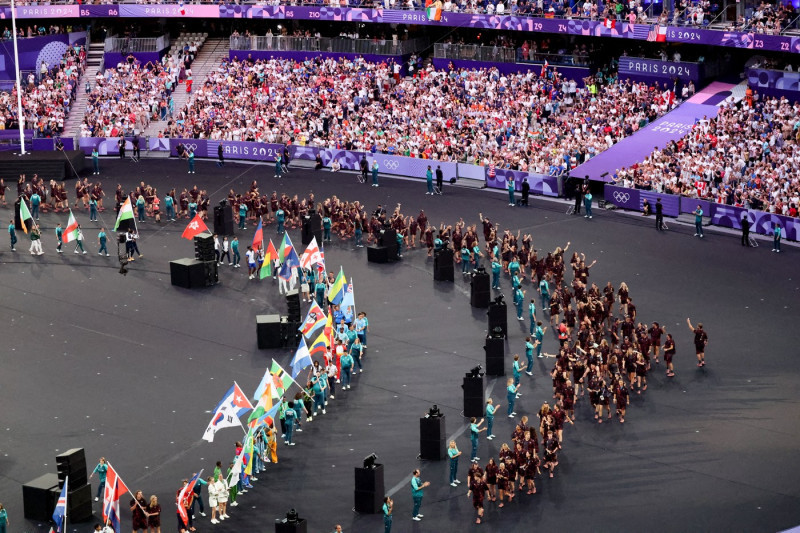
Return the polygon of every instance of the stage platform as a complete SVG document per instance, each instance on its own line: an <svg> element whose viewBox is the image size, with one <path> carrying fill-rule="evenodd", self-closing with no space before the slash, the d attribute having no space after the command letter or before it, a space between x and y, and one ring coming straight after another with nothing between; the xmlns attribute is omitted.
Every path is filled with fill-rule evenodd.
<svg viewBox="0 0 800 533"><path fill-rule="evenodd" d="M28 152L24 155L19 155L20 152L0 151L0 178L7 180L12 179L16 181L20 174L25 174L30 178L34 173L45 179L60 179L75 178L84 170L85 160L85 155L81 150L60 151L54 150L52 151L44 151Z"/></svg>

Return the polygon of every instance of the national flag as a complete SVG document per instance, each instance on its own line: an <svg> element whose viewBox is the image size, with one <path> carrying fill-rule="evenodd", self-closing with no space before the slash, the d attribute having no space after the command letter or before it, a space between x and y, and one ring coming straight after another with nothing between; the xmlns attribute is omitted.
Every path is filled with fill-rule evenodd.
<svg viewBox="0 0 800 533"><path fill-rule="evenodd" d="M328 346L330 346L331 340L333 335L333 331L334 327L333 322L332 313L329 313L327 319L326 323L324 327L323 332L328 338Z"/></svg>
<svg viewBox="0 0 800 533"><path fill-rule="evenodd" d="M279 398L284 395L285 391L294 383L296 383L292 377L273 359L272 365L270 371L272 378L272 394L273 398Z"/></svg>
<svg viewBox="0 0 800 533"><path fill-rule="evenodd" d="M265 253L264 260L261 267L259 274L261 280L272 275L272 263L278 258L278 254L271 239L270 238L269 244Z"/></svg>
<svg viewBox="0 0 800 533"><path fill-rule="evenodd" d="M343 269L340 266L340 271L331 287L329 291L329 300L334 304L339 305L343 299L344 293L344 288L346 283L346 279L343 273Z"/></svg>
<svg viewBox="0 0 800 533"><path fill-rule="evenodd" d="M252 476L252 469L253 463L252 459L253 453L254 432L254 428L251 428L248 432L245 438L243 448L241 454L245 455L243 458L243 463L245 466L244 473L248 476Z"/></svg>
<svg viewBox="0 0 800 533"><path fill-rule="evenodd" d="M135 230L135 220L130 197L127 197L120 209L118 215L113 231L117 231L121 225L125 225L124 230L131 226Z"/></svg>
<svg viewBox="0 0 800 533"><path fill-rule="evenodd" d="M549 66L547 59L546 59L543 65L540 73L540 77L545 77L546 75L547 69Z"/></svg>
<svg viewBox="0 0 800 533"><path fill-rule="evenodd" d="M326 319L326 315L323 309L313 300L311 306L304 321L298 329L305 337L311 337L317 330L323 326Z"/></svg>
<svg viewBox="0 0 800 533"><path fill-rule="evenodd" d="M292 369L292 378L296 378L302 370L313 364L305 339L306 338L301 337L300 344L291 362Z"/></svg>
<svg viewBox="0 0 800 533"><path fill-rule="evenodd" d="M329 341L329 337L325 335L323 330L312 343L309 351L310 355L318 355L325 356L328 350L330 345Z"/></svg>
<svg viewBox="0 0 800 533"><path fill-rule="evenodd" d="M69 213L69 218L65 229L62 235L62 240L65 244L73 241L77 239L79 234L78 224L70 208Z"/></svg>
<svg viewBox="0 0 800 533"><path fill-rule="evenodd" d="M288 264L290 269L300 267L300 260L288 234L284 234L284 238L281 246L280 257L282 264Z"/></svg>
<svg viewBox="0 0 800 533"><path fill-rule="evenodd" d="M188 525L189 519L185 503L188 496L192 495L194 487L203 470L201 469L199 472L195 473L191 480L181 489L177 499L177 505L178 513L184 525Z"/></svg>
<svg viewBox="0 0 800 533"><path fill-rule="evenodd" d="M667 27L665 26L659 26L657 30L657 32L655 40L657 42L666 42L667 31Z"/></svg>
<svg viewBox="0 0 800 533"><path fill-rule="evenodd" d="M201 233L206 232L210 233L207 226L201 218L199 214L196 214L194 218L187 226L182 234L182 238L187 238L185 239L191 240L195 237Z"/></svg>
<svg viewBox="0 0 800 533"><path fill-rule="evenodd" d="M233 468L232 466L231 470L228 475L227 484L229 489L233 488L239 481L242 470L244 457L241 453L235 457Z"/></svg>
<svg viewBox="0 0 800 533"><path fill-rule="evenodd" d="M120 495L129 491L129 490L110 463L107 463L106 482L104 493L102 518L104 523L110 524L116 533L120 533L120 516L119 501Z"/></svg>
<svg viewBox="0 0 800 533"><path fill-rule="evenodd" d="M440 21L441 19L442 11L440 7L432 6L426 8L426 13L428 21Z"/></svg>
<svg viewBox="0 0 800 533"><path fill-rule="evenodd" d="M320 273L324 273L326 269L325 264L325 258L324 245L320 247L320 260L318 264L318 270Z"/></svg>
<svg viewBox="0 0 800 533"><path fill-rule="evenodd" d="M615 28L616 22L616 20L614 19L605 18L603 24L605 28L611 29Z"/></svg>
<svg viewBox="0 0 800 533"><path fill-rule="evenodd" d="M249 410L253 410L253 406L235 381L234 384L227 392L220 403L216 407L211 420L204 434L203 439L209 442L213 442L214 436L217 430L237 425L241 425L240 417Z"/></svg>
<svg viewBox="0 0 800 533"><path fill-rule="evenodd" d="M257 226L253 240L252 245L253 250L258 250L262 246L263 242L263 237L262 220L259 218L258 226Z"/></svg>
<svg viewBox="0 0 800 533"><path fill-rule="evenodd" d="M341 310L345 310L349 307L353 307L355 310L355 306L352 277L350 281L345 287L345 291L340 305Z"/></svg>
<svg viewBox="0 0 800 533"><path fill-rule="evenodd" d="M65 478L63 487L58 500L52 517L56 525L56 533L61 533L67 510L68 477L67 475Z"/></svg>
<svg viewBox="0 0 800 533"><path fill-rule="evenodd" d="M261 403L259 404L251 415L248 420L248 426L251 428L257 428L264 425L273 426L274 424L274 417L280 407L280 403L272 404L272 398L269 398L269 407L262 407Z"/></svg>
<svg viewBox="0 0 800 533"><path fill-rule="evenodd" d="M20 197L19 204L20 202L19 213L19 217L23 232L27 234L28 232L28 226L25 221L27 220L31 220L31 228L33 225L33 218L28 208L24 197Z"/></svg>
<svg viewBox="0 0 800 533"><path fill-rule="evenodd" d="M300 266L305 269L310 269L312 264L319 264L322 260L320 249L314 236L313 238L300 258Z"/></svg>

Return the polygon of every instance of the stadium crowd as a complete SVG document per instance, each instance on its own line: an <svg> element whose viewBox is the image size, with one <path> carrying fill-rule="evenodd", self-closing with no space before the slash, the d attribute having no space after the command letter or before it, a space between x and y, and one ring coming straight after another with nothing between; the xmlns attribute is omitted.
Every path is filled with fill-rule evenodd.
<svg viewBox="0 0 800 533"><path fill-rule="evenodd" d="M568 164L573 166L601 152L670 109L676 101L671 91L636 83L587 78L584 87L562 78L555 68L548 69L544 77L532 72L505 76L494 69L437 71L430 65L410 79L400 78L391 64L315 58L300 63L289 60L223 60L198 89L196 97L169 122L164 136L302 144L362 150L447 161L462 161L546 173Z"/></svg>
<svg viewBox="0 0 800 533"><path fill-rule="evenodd" d="M79 79L85 68L86 51L83 46L76 45L68 48L63 55L59 64L50 69L43 63L41 72L38 78L34 73L29 73L23 82L22 107L25 114L25 128L34 130L36 137L51 137L62 132L71 104L75 97ZM18 127L17 100L16 87L9 91L0 92L0 129L10 129Z"/></svg>
<svg viewBox="0 0 800 533"><path fill-rule="evenodd" d="M772 213L797 217L800 203L800 182L794 170L800 163L800 123L797 119L800 109L800 102L791 103L786 98L762 97L749 93L746 98L738 102L728 101L715 118L698 121L687 135L661 150L655 150L642 162L617 172L616 178L625 186L706 199L719 203L768 211Z"/></svg>

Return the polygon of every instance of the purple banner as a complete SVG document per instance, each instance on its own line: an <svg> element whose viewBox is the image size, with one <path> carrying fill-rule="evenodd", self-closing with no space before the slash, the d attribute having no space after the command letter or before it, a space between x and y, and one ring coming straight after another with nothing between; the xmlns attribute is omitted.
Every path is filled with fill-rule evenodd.
<svg viewBox="0 0 800 533"><path fill-rule="evenodd" d="M558 196L558 178L539 174L530 174L526 172L503 169L495 169L495 177L490 177L488 167L484 167L487 188L507 190L507 182L510 177L513 178L516 191L520 191L522 187L522 183L526 178L530 186L530 193L535 194L556 197Z"/></svg>
<svg viewBox="0 0 800 533"><path fill-rule="evenodd" d="M220 9L218 5L196 4L184 4L154 4L146 5L124 4L119 5L119 12L121 17L132 17L136 18L153 17L194 18L220 18Z"/></svg>
<svg viewBox="0 0 800 533"><path fill-rule="evenodd" d="M710 201L698 199L690 199L687 197L681 197L680 208L680 213L693 213L699 204L706 215L712 213L712 207L714 204Z"/></svg>
<svg viewBox="0 0 800 533"><path fill-rule="evenodd" d="M647 199L650 204L652 212L655 213L655 207L658 199L661 199L662 208L662 212L665 216L676 217L680 214L680 197L675 195L657 193L652 191L640 190L639 194L642 204L641 208L643 208L643 201Z"/></svg>
<svg viewBox="0 0 800 533"><path fill-rule="evenodd" d="M749 69L747 73L748 83L749 87L758 91L759 94L776 97L785 97L790 101L795 101L800 99L800 72L792 72L773 70L753 69Z"/></svg>
<svg viewBox="0 0 800 533"><path fill-rule="evenodd" d="M661 61L661 60L626 57L619 57L618 75L623 78L627 78L629 74L639 76L644 76L648 78L669 79L677 78L686 81L693 81L698 83L703 76L700 64L696 63Z"/></svg>
<svg viewBox="0 0 800 533"><path fill-rule="evenodd" d="M578 176L588 176L593 180L598 180L610 182L615 172L620 169L641 161L649 155L655 147L663 148L671 141L680 139L689 132L697 120L705 116L711 118L715 117L719 110L718 106L690 103L683 103L679 107L650 124L641 130L624 139L595 157L578 166L571 174ZM606 177L601 177L604 173L608 173Z"/></svg>
<svg viewBox="0 0 800 533"><path fill-rule="evenodd" d="M16 127L15 129L0 130L0 140L19 140L19 131ZM32 138L34 130L30 129L24 129L23 134L26 139Z"/></svg>
<svg viewBox="0 0 800 533"><path fill-rule="evenodd" d="M365 152L354 152L338 149L330 149L306 146L292 145L289 149L291 157L295 159L314 161L316 160L316 155L319 154L324 166L329 168L334 160L338 162L342 169L349 170L358 170L360 167L360 161Z"/></svg>
<svg viewBox="0 0 800 533"><path fill-rule="evenodd" d="M636 189L630 189L606 184L604 188L604 200L621 208L636 211L641 211L641 205L640 190Z"/></svg>
<svg viewBox="0 0 800 533"><path fill-rule="evenodd" d="M55 149L55 139L49 138L37 138L32 140L31 149L37 151L51 151ZM65 151L66 150L74 150L74 139L65 137L61 139Z"/></svg>
<svg viewBox="0 0 800 533"><path fill-rule="evenodd" d="M80 16L79 5L43 5L41 6L26 6L16 7L16 16L18 19L45 18L77 18Z"/></svg>
<svg viewBox="0 0 800 533"><path fill-rule="evenodd" d="M119 7L116 5L80 5L79 17L119 17Z"/></svg>
<svg viewBox="0 0 800 533"><path fill-rule="evenodd" d="M148 140L148 151L165 151L169 152L170 148L169 139L167 138L150 137Z"/></svg>
<svg viewBox="0 0 800 533"><path fill-rule="evenodd" d="M272 6L256 5L250 7L246 14L246 18L267 19L292 19L361 22L382 22L382 9L345 8L321 6Z"/></svg>
<svg viewBox="0 0 800 533"><path fill-rule="evenodd" d="M458 169L458 174L460 179L469 179L483 182L486 183L486 172L484 168L480 166L462 163L458 163L457 167Z"/></svg>

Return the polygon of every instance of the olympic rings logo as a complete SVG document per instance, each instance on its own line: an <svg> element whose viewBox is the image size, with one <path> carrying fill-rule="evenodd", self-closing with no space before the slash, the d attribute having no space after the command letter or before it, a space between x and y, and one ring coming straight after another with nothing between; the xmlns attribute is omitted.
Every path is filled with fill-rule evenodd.
<svg viewBox="0 0 800 533"><path fill-rule="evenodd" d="M619 191L615 191L614 190L613 195L614 200L620 203L626 203L630 200L630 196L629 193Z"/></svg>
<svg viewBox="0 0 800 533"><path fill-rule="evenodd" d="M395 160L384 160L383 162L383 166L387 169L391 170L395 170L399 168L399 162Z"/></svg>
<svg viewBox="0 0 800 533"><path fill-rule="evenodd" d="M184 144L184 146L187 150L191 150L193 151L197 149L197 144L191 143L193 144Z"/></svg>

